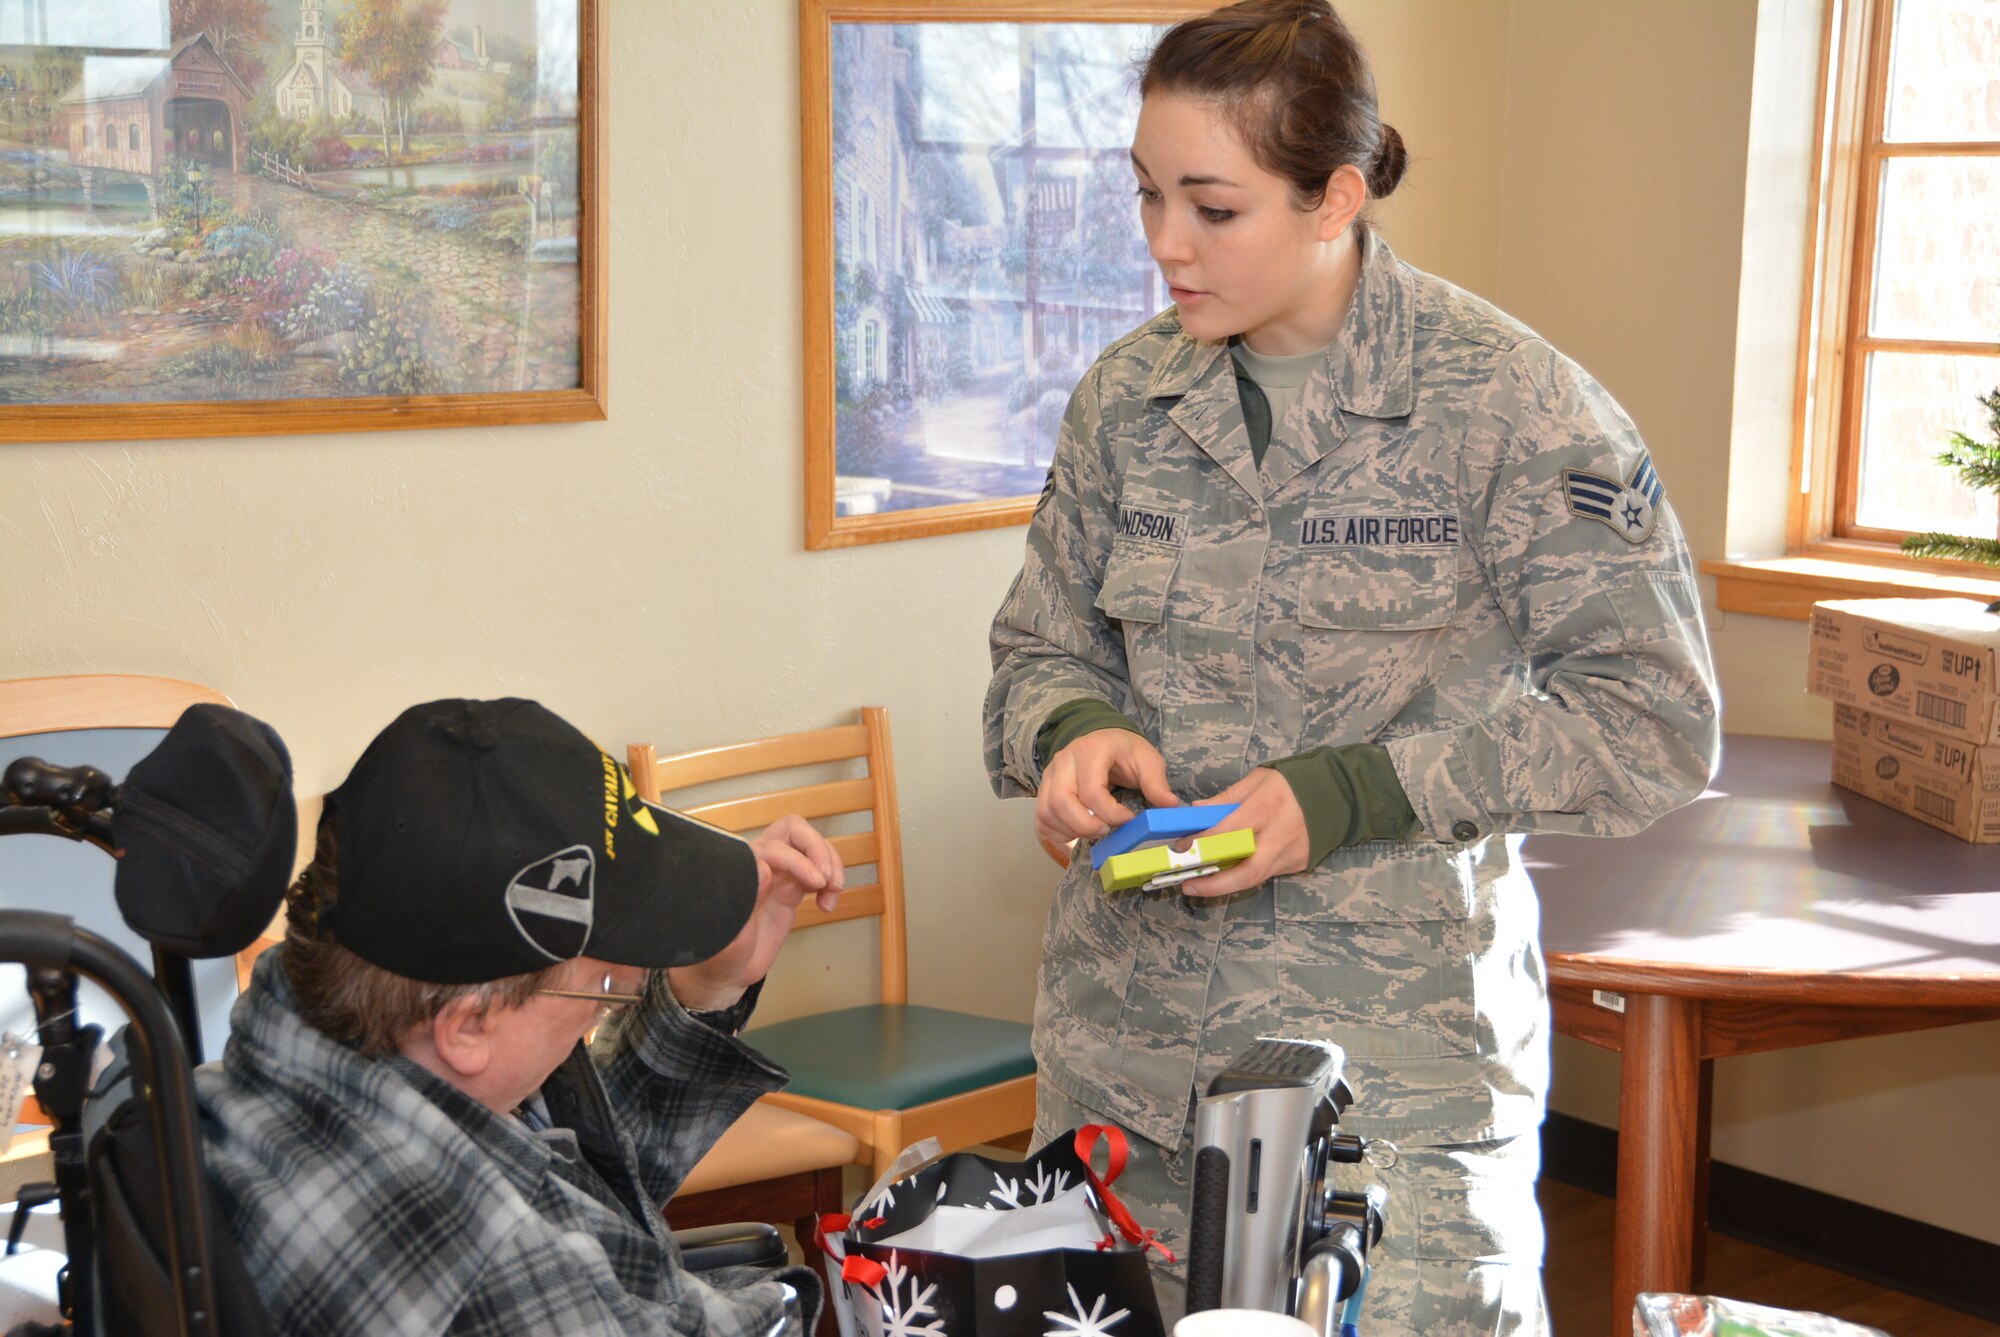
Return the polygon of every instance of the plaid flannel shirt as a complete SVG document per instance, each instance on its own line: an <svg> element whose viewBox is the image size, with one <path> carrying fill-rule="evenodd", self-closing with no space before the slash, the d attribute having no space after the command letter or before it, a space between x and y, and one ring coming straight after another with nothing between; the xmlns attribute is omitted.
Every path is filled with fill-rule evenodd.
<svg viewBox="0 0 2000 1337"><path fill-rule="evenodd" d="M224 1059L197 1072L208 1166L226 1218L279 1332L516 1337L520 1334L702 1334L706 1337L764 1337L783 1315L780 1279L796 1287L810 1315L818 1282L805 1268L689 1276L659 1210L701 1154L758 1095L783 1085L787 1075L727 1034L687 1016L661 981L624 1022L600 1035L595 1056L579 1046L541 1092L556 1127L540 1132L488 1109L405 1058L364 1058L305 1023L274 951L259 961L252 984L236 1005Z"/></svg>

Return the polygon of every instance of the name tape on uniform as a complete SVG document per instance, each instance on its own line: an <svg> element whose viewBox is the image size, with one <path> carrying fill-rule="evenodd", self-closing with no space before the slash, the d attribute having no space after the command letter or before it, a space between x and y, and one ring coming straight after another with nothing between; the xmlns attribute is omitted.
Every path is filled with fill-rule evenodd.
<svg viewBox="0 0 2000 1337"><path fill-rule="evenodd" d="M1429 548L1436 547L1455 547L1459 541L1459 518L1453 514L1343 514L1337 515L1308 516L1302 521L1300 543L1306 547Z"/></svg>
<svg viewBox="0 0 2000 1337"><path fill-rule="evenodd" d="M1118 536L1156 542L1175 547L1184 547L1187 528L1184 516L1136 507L1120 505Z"/></svg>

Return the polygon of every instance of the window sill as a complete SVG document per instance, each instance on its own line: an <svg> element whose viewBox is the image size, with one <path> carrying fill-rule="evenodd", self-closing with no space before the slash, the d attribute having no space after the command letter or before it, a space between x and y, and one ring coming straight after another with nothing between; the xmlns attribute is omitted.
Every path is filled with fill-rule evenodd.
<svg viewBox="0 0 2000 1337"><path fill-rule="evenodd" d="M1713 559L1700 562L1700 572L1715 576L1719 610L1804 621L1809 620L1812 604L1820 599L1963 596L1989 601L2000 600L2000 573L1987 577L1957 574L1883 557L1857 556L1851 557L1804 555L1752 560Z"/></svg>

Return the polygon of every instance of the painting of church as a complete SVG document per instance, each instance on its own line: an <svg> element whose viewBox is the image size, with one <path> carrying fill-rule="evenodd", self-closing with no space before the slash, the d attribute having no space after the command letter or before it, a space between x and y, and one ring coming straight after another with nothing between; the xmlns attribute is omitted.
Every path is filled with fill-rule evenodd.
<svg viewBox="0 0 2000 1337"><path fill-rule="evenodd" d="M274 82L274 98L281 117L304 122L324 113L342 121L351 117L379 121L384 115L384 97L365 77L333 56L329 50L330 35L327 27L324 0L302 0L293 61Z"/></svg>

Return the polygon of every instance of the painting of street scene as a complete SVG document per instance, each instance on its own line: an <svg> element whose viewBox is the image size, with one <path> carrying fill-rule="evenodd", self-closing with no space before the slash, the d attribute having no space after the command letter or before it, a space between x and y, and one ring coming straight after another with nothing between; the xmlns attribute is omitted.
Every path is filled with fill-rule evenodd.
<svg viewBox="0 0 2000 1337"><path fill-rule="evenodd" d="M0 404L77 404L418 395L573 389L580 379L578 0L25 0L0 7Z"/></svg>
<svg viewBox="0 0 2000 1337"><path fill-rule="evenodd" d="M1104 345L1164 308L1168 299L1140 231L1129 147L1138 107L1133 59L1158 38L1157 28L1127 24L926 23L902 24L834 23L831 58L834 269L835 515L856 516L1035 495L1042 488L1070 391Z"/></svg>

